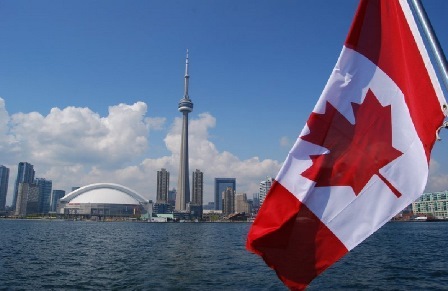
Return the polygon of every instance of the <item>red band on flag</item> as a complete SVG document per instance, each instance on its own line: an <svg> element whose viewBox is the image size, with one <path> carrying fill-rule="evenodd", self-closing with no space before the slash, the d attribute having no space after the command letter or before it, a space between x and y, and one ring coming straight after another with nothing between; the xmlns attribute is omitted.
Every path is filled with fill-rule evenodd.
<svg viewBox="0 0 448 291"><path fill-rule="evenodd" d="M334 234L303 204L278 182L274 182L270 193L267 197L248 235L247 248L263 257L267 265L274 269L281 280L292 289L303 289L318 275L348 252L346 248Z"/></svg>

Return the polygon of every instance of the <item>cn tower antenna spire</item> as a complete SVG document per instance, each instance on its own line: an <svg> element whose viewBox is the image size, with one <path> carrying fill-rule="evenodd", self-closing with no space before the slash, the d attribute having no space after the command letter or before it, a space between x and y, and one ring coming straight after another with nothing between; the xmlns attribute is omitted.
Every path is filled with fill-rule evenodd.
<svg viewBox="0 0 448 291"><path fill-rule="evenodd" d="M185 78L184 93L184 97L185 99L189 99L188 91L189 81L188 67L189 65L189 53L187 48L186 54L186 58L185 73Z"/></svg>

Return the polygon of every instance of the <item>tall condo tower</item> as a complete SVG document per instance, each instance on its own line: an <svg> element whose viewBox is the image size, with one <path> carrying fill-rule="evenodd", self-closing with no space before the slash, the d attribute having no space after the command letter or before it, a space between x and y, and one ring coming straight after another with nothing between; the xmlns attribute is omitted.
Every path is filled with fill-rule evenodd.
<svg viewBox="0 0 448 291"><path fill-rule="evenodd" d="M19 187L19 183L25 183L32 184L34 181L35 174L34 167L32 164L25 162L20 162L18 165L18 172L15 184L13 196L12 207L13 210L16 209L16 205L18 197Z"/></svg>
<svg viewBox="0 0 448 291"><path fill-rule="evenodd" d="M163 168L159 171L157 171L157 183L156 202L158 203L162 203L167 204L168 202L169 183L169 179L170 173L165 169Z"/></svg>
<svg viewBox="0 0 448 291"><path fill-rule="evenodd" d="M190 201L189 178L189 166L188 143L188 115L193 109L193 104L189 97L188 92L189 81L188 68L189 62L188 53L187 49L184 83L184 94L183 98L179 101L178 109L183 115L183 121L181 142L179 174L177 194L176 195L175 210L180 211L184 211L187 209L186 205Z"/></svg>
<svg viewBox="0 0 448 291"><path fill-rule="evenodd" d="M0 165L0 212L5 210L5 206L7 193L8 188L9 176L9 168L6 167L2 165Z"/></svg>

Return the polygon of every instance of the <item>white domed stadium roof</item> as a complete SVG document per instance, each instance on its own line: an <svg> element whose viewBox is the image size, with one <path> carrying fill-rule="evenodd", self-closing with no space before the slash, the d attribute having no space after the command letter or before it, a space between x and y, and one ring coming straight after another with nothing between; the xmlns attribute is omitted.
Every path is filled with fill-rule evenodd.
<svg viewBox="0 0 448 291"><path fill-rule="evenodd" d="M87 203L110 204L125 204L136 205L147 202L141 195L134 191L128 188L118 184L106 183L97 183L95 184L91 184L80 188L70 193L63 197L60 201L72 204L75 203L83 204Z"/></svg>

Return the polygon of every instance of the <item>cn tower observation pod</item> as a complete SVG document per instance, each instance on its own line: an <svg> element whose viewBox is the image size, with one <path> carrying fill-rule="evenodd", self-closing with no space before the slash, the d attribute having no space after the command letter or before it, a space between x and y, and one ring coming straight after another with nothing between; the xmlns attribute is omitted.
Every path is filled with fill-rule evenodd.
<svg viewBox="0 0 448 291"><path fill-rule="evenodd" d="M114 217L127 217L136 216L145 213L151 205L150 201L146 199L136 192L122 185L109 183L97 183L85 186L69 193L59 200L57 213L63 215L70 215L81 216L88 218L93 216Z"/></svg>

